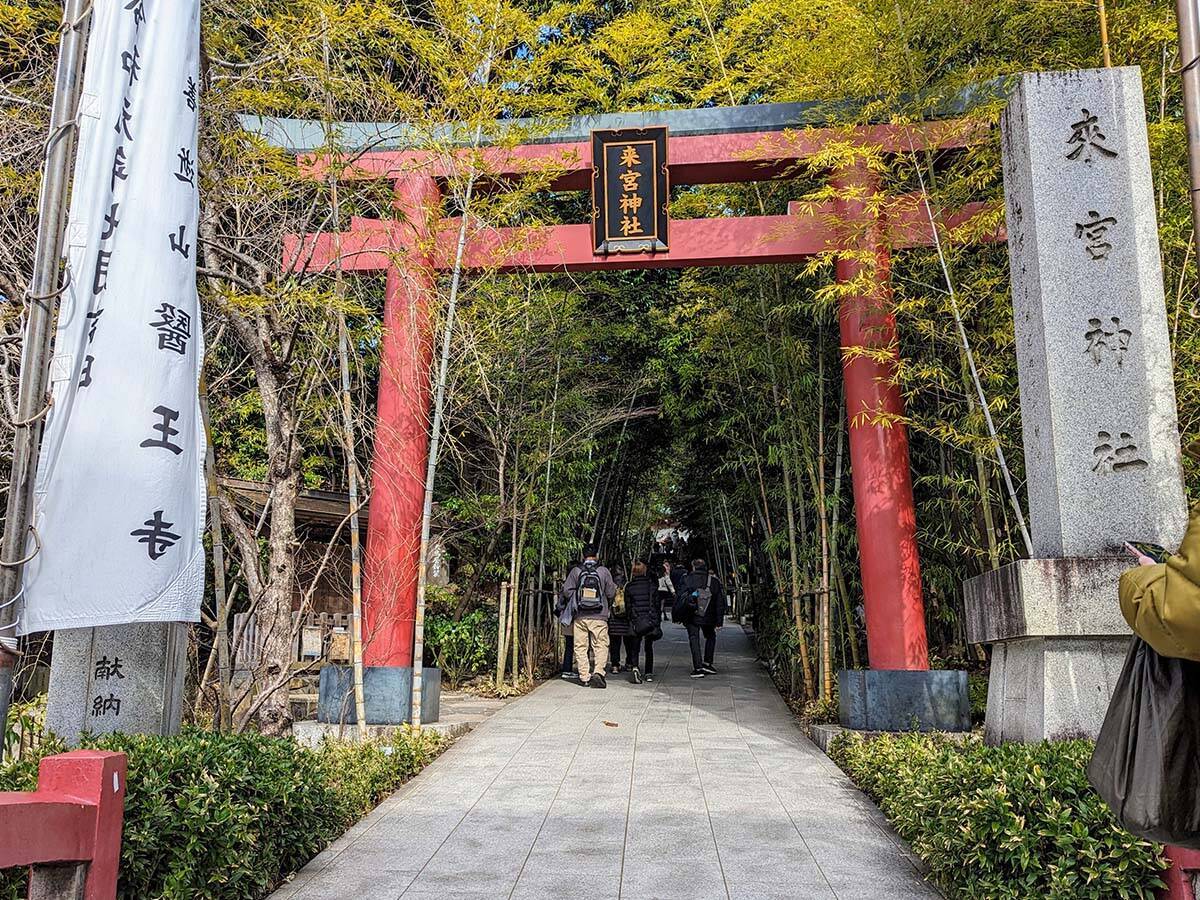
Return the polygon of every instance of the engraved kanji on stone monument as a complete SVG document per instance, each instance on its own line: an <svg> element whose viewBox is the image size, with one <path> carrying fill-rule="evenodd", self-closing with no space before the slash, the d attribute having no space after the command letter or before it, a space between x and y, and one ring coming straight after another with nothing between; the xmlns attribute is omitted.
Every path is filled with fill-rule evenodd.
<svg viewBox="0 0 1200 900"><path fill-rule="evenodd" d="M1011 275L1034 557L1083 557L1117 553L1127 539L1176 547L1186 521L1170 349L1140 73L1136 68L1024 74L1002 119L1007 223L1012 260Z"/></svg>

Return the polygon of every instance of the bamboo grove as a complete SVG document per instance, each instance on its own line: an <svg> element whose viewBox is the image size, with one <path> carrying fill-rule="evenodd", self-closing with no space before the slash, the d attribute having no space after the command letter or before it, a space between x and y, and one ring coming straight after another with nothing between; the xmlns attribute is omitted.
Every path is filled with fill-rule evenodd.
<svg viewBox="0 0 1200 900"><path fill-rule="evenodd" d="M309 604L319 576L347 579L346 522L315 544L296 522L296 500L306 488L345 491L351 474L369 474L383 278L282 270L282 235L336 229L352 216L389 216L387 183L324 183L241 127L240 115L407 122L423 147L449 154L443 122L458 122L463 134L499 119L538 117L547 128L571 115L616 111L816 100L829 121L914 121L950 97L968 98L972 117L994 126L1004 75L1024 70L1099 66L1102 58L1096 5L1090 0L567 0L213 0L205 4L200 284L207 317L206 391L218 475L262 483L267 503L252 508L225 490L219 504L227 549L223 590L212 588L196 635L195 708L228 729L286 724L287 657L294 600ZM746 588L762 655L797 699L829 698L836 668L866 664L833 276L831 255L802 266L569 275L473 275L463 281L450 343L435 518L451 570L453 587L430 593L430 616L490 623L498 676L531 676L546 646L547 596L584 539L595 536L609 561L625 564L647 551L653 525L674 521ZM1023 502L1020 425L1005 249L957 233L938 247L897 253L893 272L928 624L934 661L968 657L961 621L961 581L1025 553L1015 512ZM1108 30L1113 64L1141 66L1146 93L1182 433L1200 437L1200 348L1173 11L1169 0L1108 0ZM0 387L11 423L23 295L30 267L38 177L59 8L41 0L0 0L0 292L5 296ZM894 194L925 188L938 209L1002 196L996 130L969 150L872 160ZM467 189L487 174L481 156L468 155L450 196L477 227L581 221L589 202L580 194L550 192L548 171L485 192ZM834 144L784 181L676 189L671 201L674 218L785 212L789 201L828 198L822 174L856 150ZM241 639L232 617L250 609L268 626L262 668L249 685L235 685L227 661ZM344 328L348 380L339 380L339 335ZM517 588L496 620L502 581ZM1015 490L1007 489L996 446L1007 460Z"/></svg>

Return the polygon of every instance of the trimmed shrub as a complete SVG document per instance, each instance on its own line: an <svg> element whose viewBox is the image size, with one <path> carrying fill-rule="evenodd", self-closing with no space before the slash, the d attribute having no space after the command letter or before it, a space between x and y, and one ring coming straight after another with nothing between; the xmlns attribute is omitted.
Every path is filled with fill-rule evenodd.
<svg viewBox="0 0 1200 900"><path fill-rule="evenodd" d="M192 729L170 738L112 734L84 741L84 746L126 752L129 765L118 896L131 900L203 898L214 900L255 900L307 861L386 795L422 768L441 748L441 737L429 732L402 731L387 740L360 744L326 741L315 751L293 741L254 734L225 735ZM32 790L36 785L36 759L28 759L0 772L0 790ZM24 873L8 871L0 882L0 897L23 897ZM60 752L62 746L50 741L40 752Z"/></svg>
<svg viewBox="0 0 1200 900"><path fill-rule="evenodd" d="M1086 740L988 747L975 735L962 742L935 735L917 734L868 738L845 734L835 739L830 755L864 791L877 801L888 819L930 868L935 879L952 898L1077 900L1088 898L1153 898L1167 864L1159 847L1124 831L1087 782L1085 770L1094 745Z"/></svg>

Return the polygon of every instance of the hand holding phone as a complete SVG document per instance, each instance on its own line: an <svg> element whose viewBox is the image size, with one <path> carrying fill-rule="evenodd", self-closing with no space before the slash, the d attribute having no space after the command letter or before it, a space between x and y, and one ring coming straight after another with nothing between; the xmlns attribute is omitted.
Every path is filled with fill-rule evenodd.
<svg viewBox="0 0 1200 900"><path fill-rule="evenodd" d="M1139 564L1144 566L1149 565L1155 565L1159 561L1147 553L1140 547L1130 542L1125 542L1124 545L1129 552L1138 558Z"/></svg>

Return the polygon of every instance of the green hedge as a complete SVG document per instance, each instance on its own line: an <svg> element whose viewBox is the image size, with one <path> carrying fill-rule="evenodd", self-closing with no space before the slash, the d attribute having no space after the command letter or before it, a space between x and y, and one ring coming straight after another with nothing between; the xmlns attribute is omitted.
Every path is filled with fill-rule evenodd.
<svg viewBox="0 0 1200 900"><path fill-rule="evenodd" d="M1091 741L985 746L976 735L961 743L942 736L915 734L865 739L857 735L839 735L831 748L831 756L863 790L878 802L888 819L930 868L933 876L951 898L1079 900L1083 898L1152 898L1166 864L1159 847L1125 832L1087 782L1085 769L1092 752Z"/></svg>
<svg viewBox="0 0 1200 900"><path fill-rule="evenodd" d="M314 751L289 740L252 734L224 735L193 729L171 738L111 735L86 741L84 746L126 752L129 764L119 897L137 900L155 898L249 900L265 896L274 885L303 864L439 753L442 739L434 733L403 731L385 741L358 744L327 741ZM36 785L36 759L28 759L0 772L0 790L32 790ZM0 874L0 897L16 899L24 896L24 873L9 871ZM61 750L51 742L42 753Z"/></svg>

